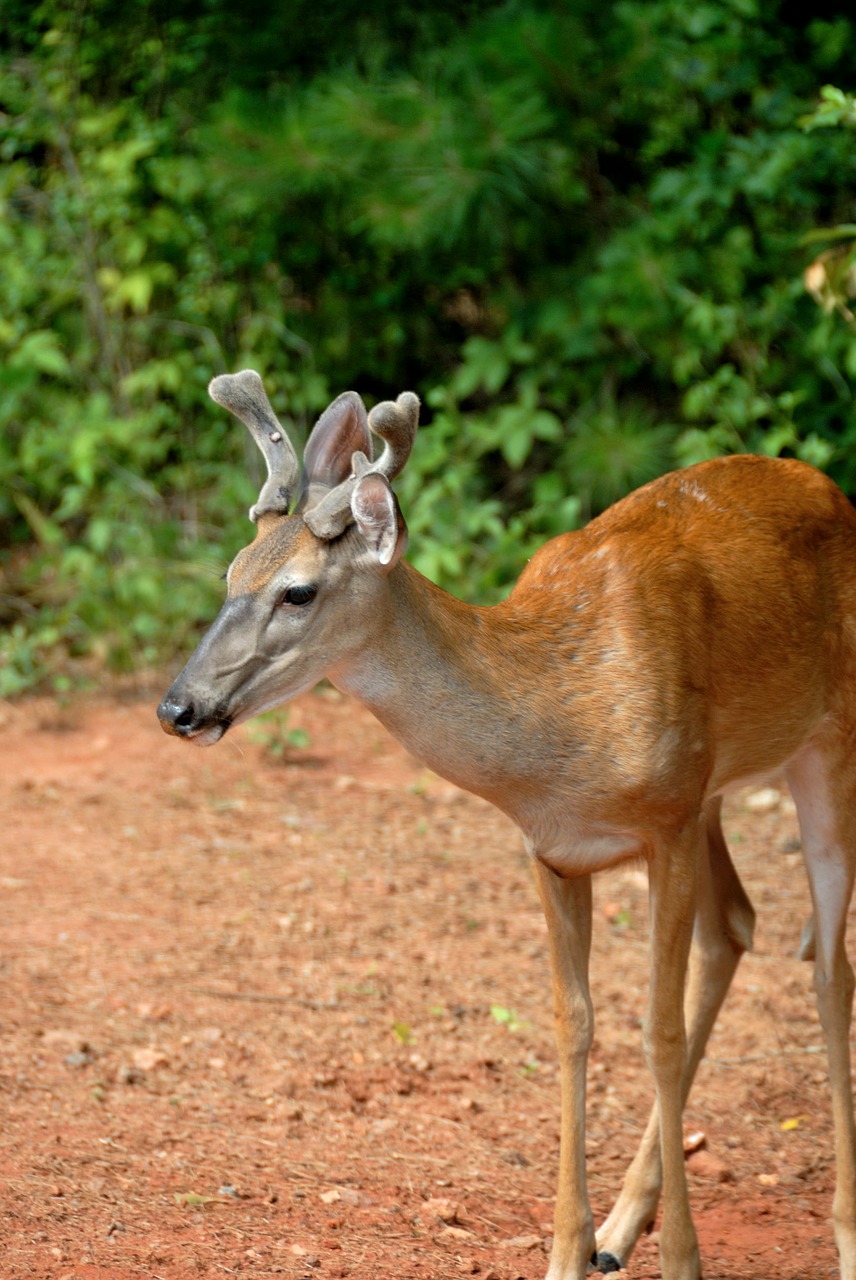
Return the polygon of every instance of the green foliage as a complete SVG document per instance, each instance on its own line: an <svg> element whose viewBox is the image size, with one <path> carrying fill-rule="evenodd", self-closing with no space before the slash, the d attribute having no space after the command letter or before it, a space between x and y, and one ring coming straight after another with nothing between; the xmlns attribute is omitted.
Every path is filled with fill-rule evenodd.
<svg viewBox="0 0 856 1280"><path fill-rule="evenodd" d="M843 91L832 85L825 85L820 92L820 101L816 108L801 121L803 126L808 132L815 129L843 126L856 129L856 97Z"/></svg>
<svg viewBox="0 0 856 1280"><path fill-rule="evenodd" d="M205 404L204 389L210 375L231 365L216 334L231 334L245 361L279 351L275 323L241 302L240 286L226 282L206 227L204 166L183 147L179 119L149 116L138 101L100 104L87 93L74 73L81 44L59 24L45 32L41 57L13 63L0 71L0 101L6 112L0 144L5 165L0 172L0 254L6 303L0 325L0 531L8 550L0 559L0 608L10 626L0 638L0 697L37 680L44 655L59 645L71 656L92 653L120 667L157 661L190 644L194 627L215 608L224 534L235 550L244 539L243 517L254 490L244 466L243 443L223 416ZM293 370L273 385L288 389L293 416L322 407L327 390L310 369L307 377Z"/></svg>
<svg viewBox="0 0 856 1280"><path fill-rule="evenodd" d="M805 272L805 287L827 316L836 315L844 320L851 338L856 332L856 319L850 305L856 294L856 224L853 220L833 226L815 228L804 236L803 243L809 246L825 243L830 246L822 250ZM856 97L845 93L833 86L827 85L821 91L821 99L815 110L802 120L805 131L842 127L851 130L856 129ZM856 346L851 340L840 354L844 374L851 379L856 375ZM851 444L852 432L845 432L842 447ZM833 322L831 328L837 336L841 328Z"/></svg>
<svg viewBox="0 0 856 1280"><path fill-rule="evenodd" d="M266 756L277 762L285 762L293 758L294 752L309 747L311 739L308 731L301 727L288 727L289 711L282 709L275 709L256 718L249 731L250 740L261 746Z"/></svg>
<svg viewBox="0 0 856 1280"><path fill-rule="evenodd" d="M415 1038L411 1028L407 1023L401 1021L395 1020L392 1025L392 1032L399 1044L406 1046L412 1044Z"/></svg>
<svg viewBox="0 0 856 1280"><path fill-rule="evenodd" d="M825 467L856 492L852 383L856 375L855 101L845 81L856 49L856 20L844 15L810 17L783 0L625 0L613 6L489 0L380 15L342 0L310 24L307 5L267 6L246 20L218 0L180 0L167 11L153 0L91 0L86 7L8 0L0 31L0 279L0 696L17 692L84 654L121 666L171 659L214 610L221 567L248 535L245 513L259 479L259 460L229 417L205 400L211 375L249 365L258 368L298 445L329 396L352 385L372 402L412 385L424 397L426 422L400 486L415 564L443 585L487 601L502 593L541 540L574 525L662 470L729 450L789 452Z"/></svg>
<svg viewBox="0 0 856 1280"><path fill-rule="evenodd" d="M491 1017L499 1024L507 1027L509 1031L513 1032L527 1028L530 1024L524 1020L519 1019L514 1011L504 1006L493 1004L490 1008Z"/></svg>

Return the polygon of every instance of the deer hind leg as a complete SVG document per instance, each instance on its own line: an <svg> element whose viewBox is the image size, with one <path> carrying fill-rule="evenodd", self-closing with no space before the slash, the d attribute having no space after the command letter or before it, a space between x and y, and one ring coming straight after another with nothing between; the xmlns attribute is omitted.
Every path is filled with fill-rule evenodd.
<svg viewBox="0 0 856 1280"><path fill-rule="evenodd" d="M588 982L592 905L590 876L564 880L536 861L536 880L548 927L552 965L554 1003L561 1078L561 1126L558 1185L553 1246L547 1280L584 1280L595 1249L594 1224L587 1193L585 1163L585 1093L587 1060L593 1033L593 1018Z"/></svg>
<svg viewBox="0 0 856 1280"><path fill-rule="evenodd" d="M684 1007L687 1033L687 1064L682 1086L682 1103L686 1102L695 1072L741 956L751 948L755 914L733 865L720 827L721 798L715 798L706 806L702 855L699 859L697 901ZM653 1225L663 1182L657 1105L653 1106L643 1138L626 1175L616 1203L597 1235L599 1270L616 1271L626 1264L640 1235Z"/></svg>
<svg viewBox="0 0 856 1280"><path fill-rule="evenodd" d="M827 1049L835 1137L836 1183L833 1205L833 1220L842 1280L856 1280L856 1128L854 1124L849 1039L855 978L845 951L846 918L856 871L856 772L849 743L837 732L811 744L788 766L787 776L798 811L803 850L814 910L814 986Z"/></svg>

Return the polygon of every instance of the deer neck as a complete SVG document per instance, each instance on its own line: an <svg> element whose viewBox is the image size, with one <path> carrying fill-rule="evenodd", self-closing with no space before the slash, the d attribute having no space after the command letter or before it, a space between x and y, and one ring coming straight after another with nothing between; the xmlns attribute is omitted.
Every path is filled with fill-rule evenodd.
<svg viewBox="0 0 856 1280"><path fill-rule="evenodd" d="M330 673L334 685L360 699L413 754L450 781L486 798L514 816L533 787L544 788L544 724L530 695L540 663L522 627L503 605L487 608L464 604L428 581L404 561L387 578L387 594L370 639L359 653ZM528 667L528 699L520 696L521 670Z"/></svg>

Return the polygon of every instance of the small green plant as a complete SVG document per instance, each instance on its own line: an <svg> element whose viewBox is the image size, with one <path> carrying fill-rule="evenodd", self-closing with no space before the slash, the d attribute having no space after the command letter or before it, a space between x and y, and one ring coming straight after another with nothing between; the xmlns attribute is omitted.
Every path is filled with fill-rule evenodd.
<svg viewBox="0 0 856 1280"><path fill-rule="evenodd" d="M524 1020L519 1019L514 1011L506 1007L499 1005L491 1005L490 1012L493 1019L499 1024L507 1027L510 1031L514 1032L525 1028L530 1024Z"/></svg>
<svg viewBox="0 0 856 1280"><path fill-rule="evenodd" d="M282 709L277 709L258 717L248 731L248 736L251 741L262 747L265 755L280 763L294 751L304 749L310 745L311 739L307 730L299 726L288 728L289 712Z"/></svg>
<svg viewBox="0 0 856 1280"><path fill-rule="evenodd" d="M392 1033L401 1045L409 1045L413 1043L415 1037L410 1027L407 1023L401 1021L395 1020L392 1025Z"/></svg>
<svg viewBox="0 0 856 1280"><path fill-rule="evenodd" d="M208 1205L218 1203L217 1198L190 1191L182 1193L174 1193L174 1200L179 1207L185 1207L200 1210L204 1209Z"/></svg>
<svg viewBox="0 0 856 1280"><path fill-rule="evenodd" d="M57 629L49 625L28 630L24 623L16 623L0 636L0 698L12 697L26 690L38 682L44 652L52 647L58 639Z"/></svg>

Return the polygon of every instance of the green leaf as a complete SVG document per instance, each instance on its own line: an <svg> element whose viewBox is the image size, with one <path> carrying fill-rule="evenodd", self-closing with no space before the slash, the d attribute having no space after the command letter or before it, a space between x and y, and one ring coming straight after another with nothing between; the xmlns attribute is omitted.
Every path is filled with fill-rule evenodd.
<svg viewBox="0 0 856 1280"><path fill-rule="evenodd" d="M49 517L45 515L27 495L21 492L13 492L13 500L25 518L37 541L45 548L57 547L63 544L64 538L62 531Z"/></svg>
<svg viewBox="0 0 856 1280"><path fill-rule="evenodd" d="M15 349L11 351L7 358L8 367L14 369L27 369L58 377L67 377L70 372L69 360L61 349L58 334L45 330L33 330L24 336Z"/></svg>

